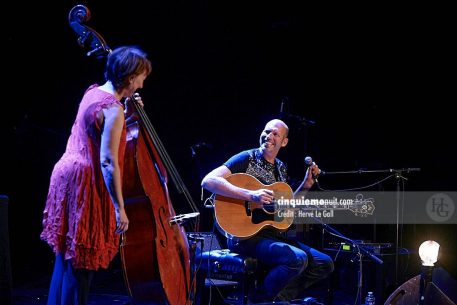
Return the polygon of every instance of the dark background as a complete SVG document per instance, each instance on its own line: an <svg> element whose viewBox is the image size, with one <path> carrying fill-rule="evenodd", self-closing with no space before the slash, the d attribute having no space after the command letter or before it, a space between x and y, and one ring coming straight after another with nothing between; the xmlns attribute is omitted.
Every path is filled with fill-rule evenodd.
<svg viewBox="0 0 457 305"><path fill-rule="evenodd" d="M412 5L325 5L318 7L298 2L204 1L130 1L119 3L108 1L58 1L54 4L11 2L5 7L2 16L3 39L2 44L3 100L1 126L1 176L0 193L9 196L9 227L14 281L18 284L32 280L33 276L52 271L52 254L46 244L39 239L42 216L51 169L62 153L83 92L91 83L103 83L103 61L87 57L84 49L78 46L76 33L69 27L68 13L75 4L85 4L93 15L87 24L101 34L111 48L128 44L138 45L148 53L155 65L141 92L148 115L195 201L201 209L199 184L203 175L238 151L257 146L260 133L267 120L280 116L281 102L284 113L316 122L305 124L289 117L284 118L291 128L290 145L280 153L280 158L288 164L292 180L299 180L304 172L303 157L309 154L326 171L369 169L376 170L414 167L422 170L408 175L404 190L455 190L455 121L452 106L455 101L455 34L450 35L451 21L448 15L449 8ZM414 249L425 239L436 238L450 250L456 225L413 226L405 231L404 246ZM368 175L320 179L321 185L329 190L370 184L381 177ZM210 229L211 215L202 208L202 230ZM185 202L176 200L175 209L181 213L191 212ZM382 242L394 242L391 229L380 238ZM388 181L383 187L395 191L395 181ZM355 237L362 232L341 228Z"/></svg>

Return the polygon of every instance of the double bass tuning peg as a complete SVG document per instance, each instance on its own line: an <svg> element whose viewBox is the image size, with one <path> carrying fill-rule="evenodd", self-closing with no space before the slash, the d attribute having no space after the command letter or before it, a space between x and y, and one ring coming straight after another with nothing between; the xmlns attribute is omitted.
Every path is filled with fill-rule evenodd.
<svg viewBox="0 0 457 305"><path fill-rule="evenodd" d="M75 5L71 10L69 14L69 23L71 27L78 35L78 44L82 47L87 47L91 50L86 53L87 56L95 55L98 59L105 58L112 51L108 46L103 38L100 34L90 27L83 24L90 20L91 16L90 10L86 6L82 5Z"/></svg>

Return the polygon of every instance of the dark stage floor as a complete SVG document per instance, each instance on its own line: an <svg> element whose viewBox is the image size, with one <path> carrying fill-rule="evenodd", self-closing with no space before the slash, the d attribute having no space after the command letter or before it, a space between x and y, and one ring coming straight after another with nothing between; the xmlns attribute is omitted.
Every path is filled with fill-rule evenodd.
<svg viewBox="0 0 457 305"><path fill-rule="evenodd" d="M101 270L97 273L94 279L89 300L89 304L93 305L122 304L130 304L130 299L123 282L121 269L114 269ZM43 277L33 282L22 285L13 290L13 305L27 305L31 304L42 305L47 304L47 297L49 284L51 275L43 275Z"/></svg>
<svg viewBox="0 0 457 305"><path fill-rule="evenodd" d="M316 298L325 305L356 305L358 271L360 266L353 253L340 253L336 255L332 251L327 252L335 261L335 270L327 280L310 287L306 296ZM93 305L120 304L124 305L132 304L125 285L122 271L120 257L116 256L109 269L101 269L96 273L92 283L89 304ZM42 305L47 304L47 297L53 262L49 262L44 269L39 266L28 268L26 277L22 276L20 281L13 282L13 305ZM375 292L377 304L383 304L386 298L399 286L393 283L393 256L385 254L381 257L384 261L383 265L376 264L371 260L363 259L362 304L368 290ZM233 296L237 295L236 285L218 282L216 286L212 286L211 292L208 284L200 284L198 288L201 293L201 303L193 305L222 305L227 304L231 305L238 304ZM417 274L416 268L412 268L412 272L403 273L404 277L399 282L400 284L413 275ZM414 264L408 259L405 263L410 267ZM400 257L403 259L410 258L410 255ZM289 303L281 303L284 305Z"/></svg>
<svg viewBox="0 0 457 305"><path fill-rule="evenodd" d="M342 252L337 255L332 251L326 251L333 258L335 265L335 270L327 280L310 287L306 296L316 298L325 305L349 305L360 304L356 301L358 282L358 274L360 265L353 252ZM400 256L402 275L397 284L394 283L394 256L390 254L382 254L384 264L380 265L369 259L363 259L362 304L368 290L375 292L377 304L382 304L397 287L406 280L417 274L418 269L413 265L417 259L411 255L404 255ZM40 259L47 262L39 266L35 266L18 271L14 269L16 277L13 276L13 305L27 305L31 304L42 305L47 304L47 297L52 269L52 256ZM94 276L89 299L89 304L93 305L120 304L124 305L132 304L125 285L122 271L120 257L117 255L108 269L100 269ZM220 282L210 290L209 285L201 284L197 288L201 293L201 303L193 305L222 305L227 304L231 305L238 304L233 296L237 294L236 285L224 285Z"/></svg>
<svg viewBox="0 0 457 305"><path fill-rule="evenodd" d="M89 305L104 305L113 304L126 305L131 303L122 278L122 273L120 269L114 269L102 270L96 274L89 299ZM42 278L30 283L16 287L13 291L13 305L43 305L47 304L47 295L50 276L43 276ZM232 305L237 304L233 297L235 291L233 287L221 285L221 286L213 286L211 293L211 302L208 301L209 297L209 287L203 287L203 300L200 305L220 305L227 304ZM339 305L354 304L355 295L348 291L339 288L334 290L331 296L333 300L331 304ZM327 305L329 305L328 301L322 298L326 297L324 290L318 289L310 292L310 296L318 298ZM285 305L290 303L284 302L278 304ZM264 305L269 303L260 303Z"/></svg>
<svg viewBox="0 0 457 305"><path fill-rule="evenodd" d="M341 254L335 262L335 270L327 281L323 281L309 288L306 296L315 298L324 305L349 305L360 304L356 298L358 284L357 280L359 263L355 264L347 257ZM376 304L382 304L399 289L402 287L407 290L414 290L412 279L417 276L418 272L413 272L401 279L398 284L392 283L393 268L389 263L389 256L383 256L384 262L383 266L369 261L363 261L362 305L368 289L374 291L376 298ZM108 270L101 269L94 277L89 298L89 305L134 305L128 295L118 260L114 260L112 265ZM38 267L29 271L30 281L25 281L21 284L15 283L13 291L12 305L47 305L47 296L51 274L37 274ZM198 288L201 293L201 302L196 302L192 305L237 305L241 304L238 290L235 284L216 280L213 286L202 284ZM451 300L457 300L457 282L443 267L435 268L433 275L433 281ZM299 302L281 302L274 305L295 305ZM11 305L3 302L5 299L1 296L0 305ZM434 301L428 304L452 304L450 303L440 303ZM260 305L274 304L272 303L248 303ZM165 305L163 304L145 304L140 305ZM309 305L317 303L302 303Z"/></svg>

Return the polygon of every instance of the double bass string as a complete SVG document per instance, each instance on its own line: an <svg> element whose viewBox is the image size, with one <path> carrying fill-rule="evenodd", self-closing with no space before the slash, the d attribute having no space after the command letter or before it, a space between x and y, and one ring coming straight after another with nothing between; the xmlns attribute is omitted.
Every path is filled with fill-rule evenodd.
<svg viewBox="0 0 457 305"><path fill-rule="evenodd" d="M193 210L196 211L197 209L194 203L192 198L188 192L185 186L168 154L165 149L165 148L158 135L148 118L143 108L137 106L137 109L144 124L149 133L153 136L152 138L154 141L161 157L166 165L166 167L170 172L172 179L179 191L185 195L189 202L191 202Z"/></svg>
<svg viewBox="0 0 457 305"><path fill-rule="evenodd" d="M151 136L152 141L157 149L159 154L164 162L167 169L171 172L173 181L174 181L176 187L181 189L181 193L183 193L191 207L193 212L199 211L195 204L187 189L181 179L174 165L165 149L165 148L158 136L149 119L145 112L144 108L140 106L135 101L134 97L132 97L135 108L141 119L145 128ZM191 301L193 300L196 287L196 273L192 274L190 279L191 285L189 290L191 291L187 297L187 301ZM192 227L194 231L198 231L200 217L191 218Z"/></svg>
<svg viewBox="0 0 457 305"><path fill-rule="evenodd" d="M179 193L184 195L191 208L192 212L198 212L198 208L192 198L188 190L184 184L172 161L159 137L148 117L143 107L139 106L135 100L135 96L132 96L131 98L136 110L138 113L146 129L150 135L161 158L164 162L165 166L171 175L173 182ZM198 222L199 216L194 224L195 228L198 228Z"/></svg>

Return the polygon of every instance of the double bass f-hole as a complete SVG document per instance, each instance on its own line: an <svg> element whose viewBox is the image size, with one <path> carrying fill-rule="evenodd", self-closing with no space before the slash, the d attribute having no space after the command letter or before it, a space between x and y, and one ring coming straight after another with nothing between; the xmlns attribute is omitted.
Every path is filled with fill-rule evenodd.
<svg viewBox="0 0 457 305"><path fill-rule="evenodd" d="M167 224L166 224L162 221L167 218L165 217L167 216L164 208L162 206L158 211L161 216L160 219L160 223L161 229L165 232L167 231L165 227L165 225L169 225ZM160 239L160 243L162 247L167 247L168 234L163 234L165 235L161 238Z"/></svg>

